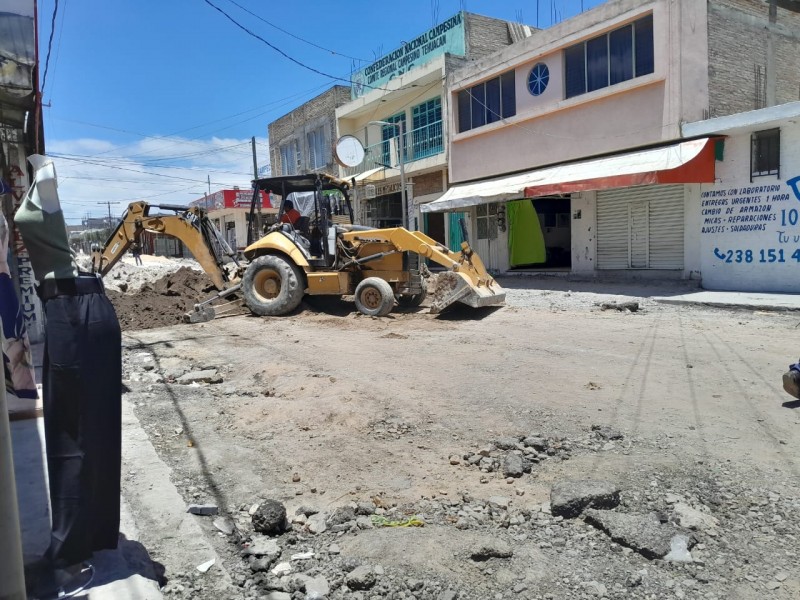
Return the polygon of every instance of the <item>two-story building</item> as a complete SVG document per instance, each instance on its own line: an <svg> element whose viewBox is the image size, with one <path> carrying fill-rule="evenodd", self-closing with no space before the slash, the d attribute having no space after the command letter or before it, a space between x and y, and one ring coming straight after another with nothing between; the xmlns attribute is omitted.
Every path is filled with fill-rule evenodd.
<svg viewBox="0 0 800 600"><path fill-rule="evenodd" d="M449 74L472 61L478 60L531 34L531 27L466 12L459 12L352 74L352 100L336 109L338 136L351 135L357 137L365 148L365 159L360 165L341 169L341 177L356 180L356 203L360 223L384 228L404 224L412 229L421 229L443 243L448 239L449 223L438 213L421 216L419 207L440 197L448 187L447 156L448 121L444 83ZM401 188L403 178L406 184L406 201L407 217L403 218Z"/></svg>
<svg viewBox="0 0 800 600"><path fill-rule="evenodd" d="M293 175L317 172L336 173L338 169L333 157L332 147L336 137L335 109L351 99L351 91L349 86L336 85L276 120L268 125L271 170L274 175Z"/></svg>
<svg viewBox="0 0 800 600"><path fill-rule="evenodd" d="M209 218L234 252L241 251L247 246L247 235L250 224L251 207L254 193L251 189L244 190L239 188L220 190L191 202L190 206L198 206L205 209ZM256 239L262 234L264 227L275 222L278 210L277 203L273 207L272 198L266 192L260 191L261 201L253 212L254 226L254 231Z"/></svg>
<svg viewBox="0 0 800 600"><path fill-rule="evenodd" d="M554 269L587 274L613 271L662 277L699 277L702 271L698 204L703 184L714 184L720 162L731 159L718 132L699 128L691 138L682 131L683 124L798 100L800 83L800 17L794 4L772 0L613 0L533 35L447 75L445 94L450 188L442 197L421 207L426 214L446 213L448 222L465 218L479 254L491 269ZM755 139L754 153L769 153L769 136Z"/></svg>

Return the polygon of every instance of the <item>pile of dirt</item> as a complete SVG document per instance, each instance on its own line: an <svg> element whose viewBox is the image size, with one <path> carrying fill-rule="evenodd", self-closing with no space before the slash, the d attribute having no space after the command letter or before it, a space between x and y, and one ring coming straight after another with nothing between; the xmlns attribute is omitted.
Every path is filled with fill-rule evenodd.
<svg viewBox="0 0 800 600"><path fill-rule="evenodd" d="M134 294L124 294L108 289L107 294L115 308L122 330L147 329L172 325L183 322L183 315L192 310L195 304L210 297L216 290L207 275L187 267L182 267L176 271L164 276L152 283L146 283Z"/></svg>

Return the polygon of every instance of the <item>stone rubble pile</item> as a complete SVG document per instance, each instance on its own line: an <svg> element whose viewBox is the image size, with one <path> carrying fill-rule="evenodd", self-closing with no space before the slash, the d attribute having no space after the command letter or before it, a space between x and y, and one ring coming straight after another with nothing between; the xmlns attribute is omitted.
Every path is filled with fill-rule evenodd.
<svg viewBox="0 0 800 600"><path fill-rule="evenodd" d="M707 490L692 490L673 485L669 493L662 489L644 492L598 480L560 481L553 486L550 500L533 509L517 507L517 499L505 495L481 499L467 492L385 509L369 500L355 501L326 510L303 505L287 518L278 502L269 500L243 506L231 518L237 532L226 535L235 553L227 567L243 598L266 598L288 600L356 599L425 600L475 600L513 598L536 600L615 598L659 600L663 598L723 600L741 585L770 598L790 598L800 583L793 568L800 531L796 523L800 504L797 487L790 498L774 491L736 489L733 478L713 492L717 502L708 502ZM380 555L361 560L342 551L349 540L378 528L386 536L396 535L396 530L381 524L407 522L413 516L422 527L443 532L454 529L475 535L466 551L454 557L463 565L463 572L449 576L382 562ZM163 590L174 595L199 588L177 581Z"/></svg>

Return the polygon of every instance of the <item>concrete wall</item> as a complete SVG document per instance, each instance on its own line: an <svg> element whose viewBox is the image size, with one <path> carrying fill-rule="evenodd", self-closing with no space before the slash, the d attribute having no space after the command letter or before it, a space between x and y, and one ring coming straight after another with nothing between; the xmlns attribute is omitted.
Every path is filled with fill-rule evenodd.
<svg viewBox="0 0 800 600"><path fill-rule="evenodd" d="M579 194L572 194L571 201L571 234L572 256L572 272L578 274L589 274L595 271L596 263L596 192L584 192Z"/></svg>
<svg viewBox="0 0 800 600"><path fill-rule="evenodd" d="M441 193L444 191L443 184L442 171L436 171L430 173L414 176L412 180L414 193L415 197L427 196L433 194Z"/></svg>
<svg viewBox="0 0 800 600"><path fill-rule="evenodd" d="M793 191L787 181L800 175L800 124L788 122L781 127L781 176L759 177L750 183L750 131L735 133L726 139L724 161L717 163L718 182L712 185L702 185L696 202L700 205L701 217L694 225L695 230L700 230L700 258L703 287L708 289L800 293L800 223L800 198ZM751 222L741 221L746 217L754 217L759 220Z"/></svg>
<svg viewBox="0 0 800 600"><path fill-rule="evenodd" d="M705 3L691 0L639 2L632 0L609 1L549 29L535 32L531 37L463 68L448 77L447 88L448 102L454 107L456 93L511 69L515 70L517 109L516 116L462 133L456 133L457 113L450 110L450 177L453 182L466 181L679 138L681 121L702 119L707 106L707 40ZM654 17L655 73L566 100L563 79L563 48L619 27L652 12ZM527 79L531 69L539 61L548 65L551 80L546 91L536 98L527 91Z"/></svg>
<svg viewBox="0 0 800 600"><path fill-rule="evenodd" d="M293 140L299 141L303 159L300 173L309 170L308 162L309 152L306 133L324 126L326 138L329 142L326 155L327 163L323 169L315 169L326 172L336 172L336 165L330 147L336 136L336 130L335 109L350 100L350 87L337 85L269 124L268 129L272 173L277 176L283 174L283 167L281 159L280 147Z"/></svg>
<svg viewBox="0 0 800 600"><path fill-rule="evenodd" d="M482 58L494 52L500 47L509 45L512 41L510 35L508 22L502 20L471 13L466 13L465 29L466 33L466 55L468 59L473 60Z"/></svg>
<svg viewBox="0 0 800 600"><path fill-rule="evenodd" d="M798 100L800 96L800 14L778 8L776 21L770 24L768 3L762 0L710 0L708 4L710 117L717 117ZM762 80L758 86L756 71L760 67Z"/></svg>

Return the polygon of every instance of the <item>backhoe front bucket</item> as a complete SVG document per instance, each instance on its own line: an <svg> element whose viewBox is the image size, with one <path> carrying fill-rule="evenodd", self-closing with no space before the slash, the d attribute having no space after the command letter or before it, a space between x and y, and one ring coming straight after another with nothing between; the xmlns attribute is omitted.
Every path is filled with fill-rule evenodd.
<svg viewBox="0 0 800 600"><path fill-rule="evenodd" d="M474 308L504 303L506 293L494 280L489 286L480 281L473 283L472 278L466 272L452 272L439 273L431 307L431 313L438 313L455 302L460 302Z"/></svg>

